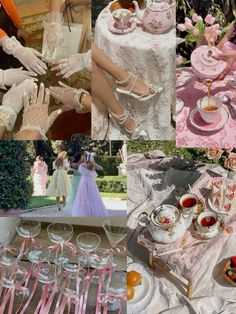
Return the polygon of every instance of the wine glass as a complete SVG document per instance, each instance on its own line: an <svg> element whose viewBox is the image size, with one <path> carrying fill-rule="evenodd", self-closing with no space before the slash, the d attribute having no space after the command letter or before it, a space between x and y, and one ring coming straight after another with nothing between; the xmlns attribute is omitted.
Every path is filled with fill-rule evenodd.
<svg viewBox="0 0 236 314"><path fill-rule="evenodd" d="M53 284L59 278L61 271L61 266L57 264L51 263L48 261L44 261L46 262L39 263L34 265L33 270L34 275L35 275L39 282L45 285L48 284Z"/></svg>
<svg viewBox="0 0 236 314"><path fill-rule="evenodd" d="M19 247L14 245L8 245L3 248L0 253L0 264L3 265L8 266L12 266L18 263L21 258L22 253L21 252Z"/></svg>
<svg viewBox="0 0 236 314"><path fill-rule="evenodd" d="M114 218L108 218L110 219L106 219L103 223L103 228L107 236L111 246L112 250L112 252L116 249L117 245L126 237L126 221L125 223L124 219Z"/></svg>
<svg viewBox="0 0 236 314"><path fill-rule="evenodd" d="M22 253L23 251L24 255L31 246L35 248L39 245L38 244L34 238L41 233L41 224L39 221L35 221L24 219L20 219L16 221L16 230L19 235L24 238L24 240L21 245Z"/></svg>
<svg viewBox="0 0 236 314"><path fill-rule="evenodd" d="M69 299L74 299L77 303L79 300L81 295L84 293L86 284L86 279L87 273L85 269L81 269L76 273L70 273L66 272L66 271L62 273L60 283L60 290L64 296L65 296Z"/></svg>
<svg viewBox="0 0 236 314"><path fill-rule="evenodd" d="M112 258L111 251L107 249L102 248L98 248L91 254L90 255L90 266L95 269L102 270L102 269L107 270L111 265L112 267ZM99 279L99 275L97 272L93 277L92 283L94 284L98 284Z"/></svg>
<svg viewBox="0 0 236 314"><path fill-rule="evenodd" d="M87 258L87 262L88 268L90 265L90 252L91 252L97 249L100 244L101 240L101 239L97 234L88 232L84 232L86 233L79 234L76 239L78 248L86 254Z"/></svg>
<svg viewBox="0 0 236 314"><path fill-rule="evenodd" d="M64 223L53 223L48 226L47 229L48 236L51 242L52 242L56 245L54 247L50 248L50 256L52 256L52 252L56 249L56 256L52 259L54 259L54 262L61 264L65 262L64 259L63 252L64 254L64 247L65 247L67 242L68 242L72 239L73 233L73 229L72 225Z"/></svg>
<svg viewBox="0 0 236 314"><path fill-rule="evenodd" d="M106 294L106 299L108 299L107 306L108 310L111 311L117 311L120 307L120 299L124 298L125 300L126 294L127 276L126 272L119 271L115 271L110 274L105 285ZM102 302L104 306L104 301L103 297L105 297L103 294L101 302Z"/></svg>

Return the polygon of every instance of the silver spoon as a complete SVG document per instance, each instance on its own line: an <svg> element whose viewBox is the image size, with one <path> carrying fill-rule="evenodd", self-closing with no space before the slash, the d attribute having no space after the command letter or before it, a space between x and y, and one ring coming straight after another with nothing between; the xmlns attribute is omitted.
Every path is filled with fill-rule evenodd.
<svg viewBox="0 0 236 314"><path fill-rule="evenodd" d="M235 120L236 120L236 108L234 108L234 107L231 103L231 98L227 95L223 95L221 99L223 103L227 106L232 119Z"/></svg>

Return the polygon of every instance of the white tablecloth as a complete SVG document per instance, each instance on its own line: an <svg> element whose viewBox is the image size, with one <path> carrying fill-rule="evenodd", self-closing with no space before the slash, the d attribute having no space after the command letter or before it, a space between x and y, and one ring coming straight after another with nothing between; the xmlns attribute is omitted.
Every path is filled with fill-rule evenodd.
<svg viewBox="0 0 236 314"><path fill-rule="evenodd" d="M127 70L135 74L146 83L156 85L163 86L164 90L157 96L146 102L140 102L128 96L119 96L119 100L122 105L132 112L134 116L141 126L147 133L150 139L154 140L161 139L169 139L173 138L173 129L171 125L171 109L175 103L175 60L176 40L174 28L166 34L156 35L145 32L140 23L134 32L120 35L112 34L108 29L108 22L113 19L108 7L106 7L100 14L97 20L95 30L95 41L99 48L117 64ZM122 136L113 129L110 135L110 139L122 139Z"/></svg>
<svg viewBox="0 0 236 314"><path fill-rule="evenodd" d="M218 165L201 165L197 163L174 157L166 158L159 158L159 152L150 154L138 154L129 156L128 163L128 216L128 247L129 255L128 262L135 261L141 261L148 265L148 251L137 243L137 236L141 233L142 227L137 226L137 220L138 214L146 209L151 199L162 200L174 194L175 187L180 187L188 189L188 182L191 186L208 168L216 175L228 176L228 172ZM229 237L224 246L220 246L206 263L202 264L198 272L196 281L193 288L193 299L189 300L185 295L179 285L159 271L155 272L155 278L156 284L154 297L142 314L147 314L151 313L156 314L164 313L173 314L218 314L227 309L230 314L236 314L236 292L235 287L229 285L223 277L223 267L229 257L236 254L236 234L232 233Z"/></svg>

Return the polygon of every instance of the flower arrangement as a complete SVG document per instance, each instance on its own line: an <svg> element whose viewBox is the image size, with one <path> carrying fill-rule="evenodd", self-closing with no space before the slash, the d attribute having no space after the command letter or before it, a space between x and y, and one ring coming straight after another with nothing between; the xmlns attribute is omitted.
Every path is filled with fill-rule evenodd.
<svg viewBox="0 0 236 314"><path fill-rule="evenodd" d="M201 42L204 37L209 43L214 44L217 39L222 33L220 29L220 24L216 23L216 19L210 14L207 15L203 21L202 17L195 13L193 13L191 19L187 17L185 17L185 23L177 24L177 29L182 32L186 32L188 33L185 37L185 41L189 43L197 42L197 43Z"/></svg>
<svg viewBox="0 0 236 314"><path fill-rule="evenodd" d="M230 149L212 148L207 148L205 151L205 153L209 160L219 160L219 163L225 168L232 171L236 172L236 148Z"/></svg>

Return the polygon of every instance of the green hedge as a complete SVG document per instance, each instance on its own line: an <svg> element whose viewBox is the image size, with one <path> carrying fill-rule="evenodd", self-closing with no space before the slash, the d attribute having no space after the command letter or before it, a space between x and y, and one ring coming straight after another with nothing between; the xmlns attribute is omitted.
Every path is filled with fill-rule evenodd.
<svg viewBox="0 0 236 314"><path fill-rule="evenodd" d="M22 209L26 208L32 193L32 185L29 181L28 178L30 174L30 165L27 160L26 142L22 141L0 141L0 208L7 211L13 209Z"/></svg>
<svg viewBox="0 0 236 314"><path fill-rule="evenodd" d="M117 176L118 174L118 170L117 168L121 162L121 158L118 156L95 156L95 159L96 163L103 167L103 171L98 171L98 174L101 175L101 173L105 176Z"/></svg>
<svg viewBox="0 0 236 314"><path fill-rule="evenodd" d="M96 181L98 188L100 192L115 193L126 193L127 189L127 182L126 177L117 176L115 177L111 177L97 178Z"/></svg>

